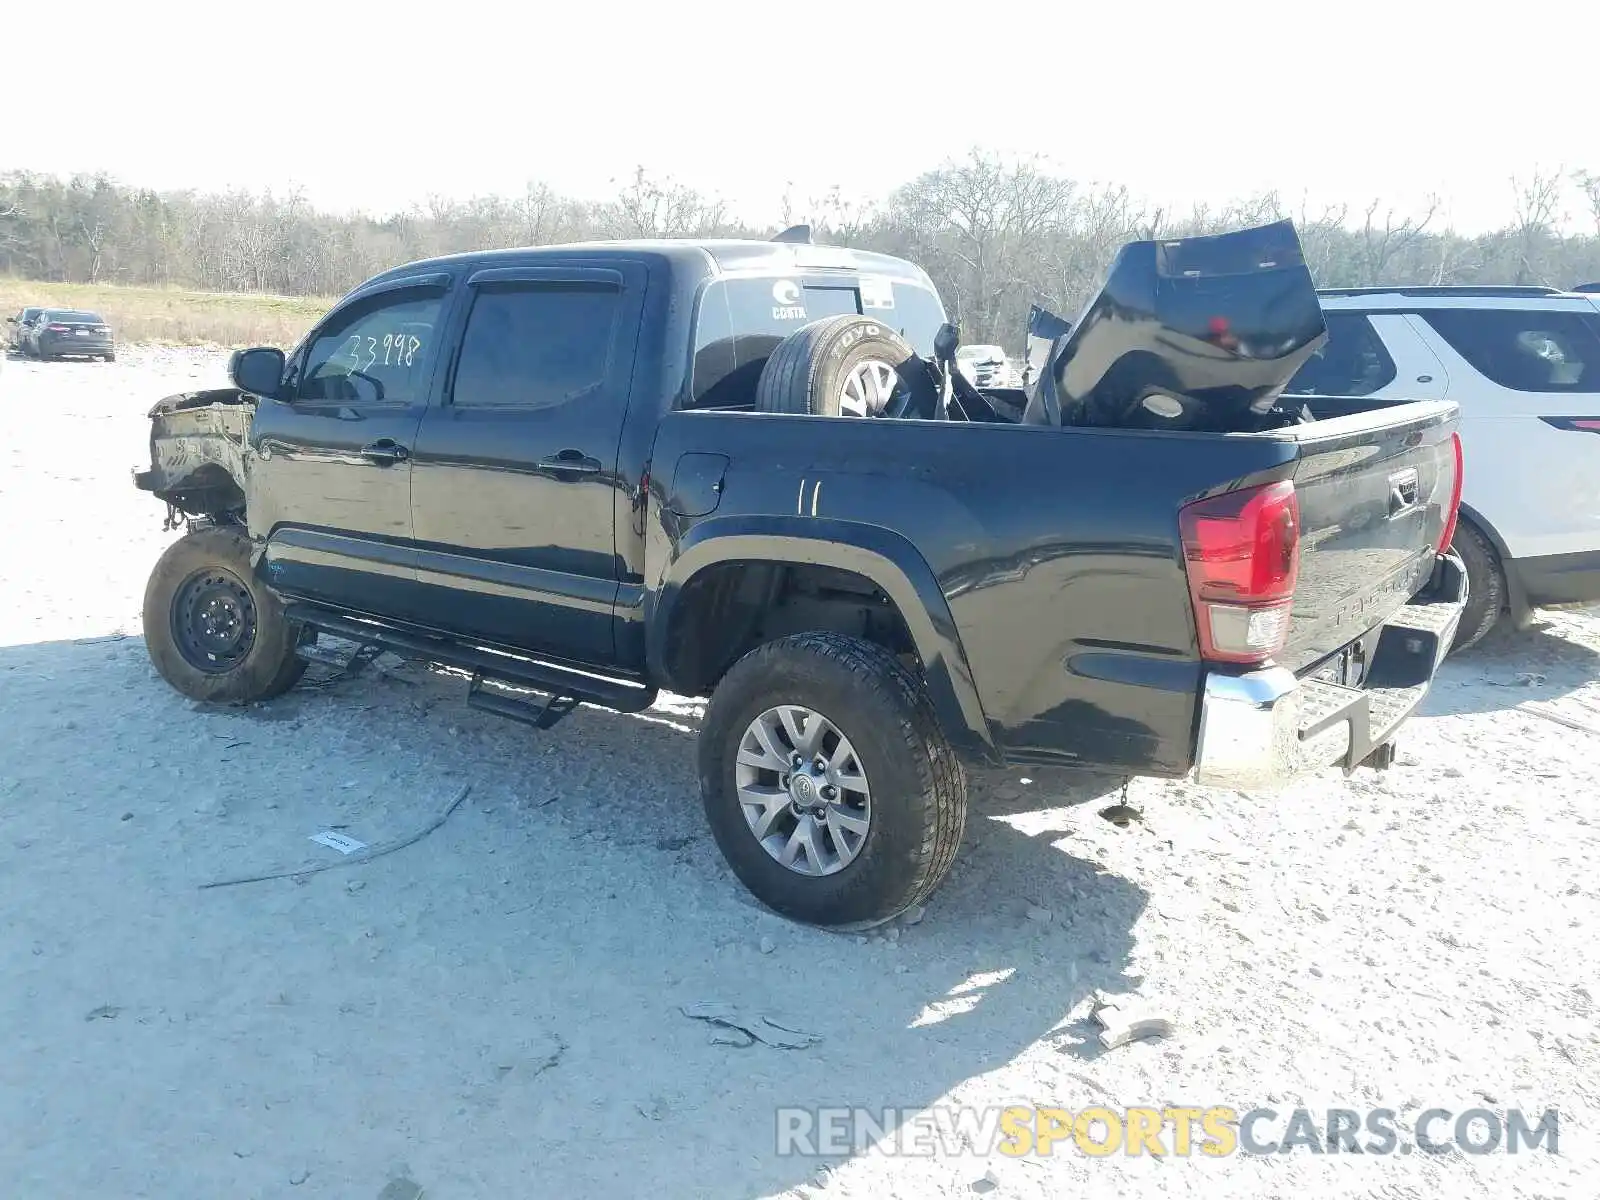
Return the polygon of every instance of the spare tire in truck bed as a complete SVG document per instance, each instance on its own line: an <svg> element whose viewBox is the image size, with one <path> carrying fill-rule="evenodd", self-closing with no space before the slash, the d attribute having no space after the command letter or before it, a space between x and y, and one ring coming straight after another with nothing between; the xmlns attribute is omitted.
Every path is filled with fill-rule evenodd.
<svg viewBox="0 0 1600 1200"><path fill-rule="evenodd" d="M777 345L764 366L757 384L756 405L761 412L837 416L882 416L931 417L936 410L937 390L929 370L904 338L875 318L851 313L817 320L794 332Z"/></svg>

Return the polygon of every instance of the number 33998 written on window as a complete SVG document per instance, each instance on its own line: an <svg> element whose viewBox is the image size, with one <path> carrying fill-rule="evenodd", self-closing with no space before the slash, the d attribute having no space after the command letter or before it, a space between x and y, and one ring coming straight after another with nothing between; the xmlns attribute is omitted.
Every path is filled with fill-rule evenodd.
<svg viewBox="0 0 1600 1200"><path fill-rule="evenodd" d="M368 372L381 361L382 366L411 367L422 342L415 336L402 333L387 333L382 336L355 334L348 337L338 357L349 364L352 372Z"/></svg>

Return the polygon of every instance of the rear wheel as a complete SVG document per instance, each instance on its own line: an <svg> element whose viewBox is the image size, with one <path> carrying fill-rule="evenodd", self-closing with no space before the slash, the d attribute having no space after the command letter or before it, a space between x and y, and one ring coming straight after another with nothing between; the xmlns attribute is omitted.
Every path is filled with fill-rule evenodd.
<svg viewBox="0 0 1600 1200"><path fill-rule="evenodd" d="M1461 617L1452 650L1457 651L1471 647L1481 640L1496 624L1505 608L1508 589L1499 556L1485 535L1465 521L1459 523L1450 547L1460 555L1467 572L1468 600Z"/></svg>
<svg viewBox="0 0 1600 1200"><path fill-rule="evenodd" d="M699 745L700 783L706 814L719 848L741 882L765 905L792 919L830 927L867 927L887 920L931 894L948 872L963 834L967 801L964 772L942 732L921 683L897 658L879 646L840 634L819 632L790 636L754 649L728 671L709 703Z"/></svg>
<svg viewBox="0 0 1600 1200"><path fill-rule="evenodd" d="M281 602L253 576L249 539L243 531L232 527L215 527L192 532L170 546L157 563L146 588L143 617L147 650L160 675L176 690L192 699L221 703L242 703L270 698L290 689L307 666L294 652L300 630L285 619Z"/></svg>

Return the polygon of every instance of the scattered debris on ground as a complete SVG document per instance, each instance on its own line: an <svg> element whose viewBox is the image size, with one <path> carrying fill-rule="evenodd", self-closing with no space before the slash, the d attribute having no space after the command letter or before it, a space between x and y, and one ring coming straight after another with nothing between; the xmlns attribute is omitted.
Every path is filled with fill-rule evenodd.
<svg viewBox="0 0 1600 1200"><path fill-rule="evenodd" d="M719 1002L700 1002L681 1007L682 1014L692 1019L708 1022L723 1031L712 1035L713 1044L748 1046L758 1041L775 1048L792 1050L809 1048L822 1040L821 1036L776 1021L763 1015L746 1013L731 1005Z"/></svg>
<svg viewBox="0 0 1600 1200"><path fill-rule="evenodd" d="M1099 1038L1101 1044L1107 1051L1138 1040L1171 1037L1175 1031L1173 1021L1148 1011L1135 997L1111 997L1103 995L1097 997L1090 1015L1102 1028Z"/></svg>
<svg viewBox="0 0 1600 1200"><path fill-rule="evenodd" d="M340 850L348 856L340 860L254 875L212 881L199 885L203 890L265 881L300 877L336 868L360 865L415 844L439 828L467 797L471 789L471 784L462 786L454 797L429 824L409 836L374 847L361 854L353 854L347 850ZM338 837L337 833L317 836L310 839L327 844L325 837Z"/></svg>

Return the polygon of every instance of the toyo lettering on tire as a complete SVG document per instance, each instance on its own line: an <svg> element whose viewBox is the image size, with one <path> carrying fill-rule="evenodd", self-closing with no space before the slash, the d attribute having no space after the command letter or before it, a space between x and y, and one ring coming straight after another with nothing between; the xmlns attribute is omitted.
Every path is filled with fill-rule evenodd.
<svg viewBox="0 0 1600 1200"><path fill-rule="evenodd" d="M928 368L905 339L874 317L848 314L813 321L781 341L765 363L756 388L757 408L762 412L835 416L883 416L932 417L937 404L937 389Z"/></svg>

